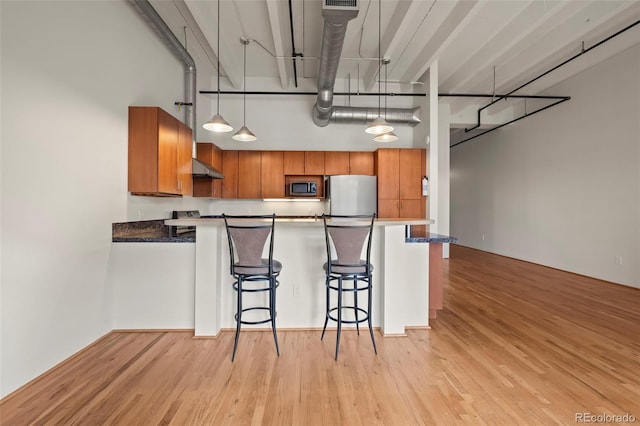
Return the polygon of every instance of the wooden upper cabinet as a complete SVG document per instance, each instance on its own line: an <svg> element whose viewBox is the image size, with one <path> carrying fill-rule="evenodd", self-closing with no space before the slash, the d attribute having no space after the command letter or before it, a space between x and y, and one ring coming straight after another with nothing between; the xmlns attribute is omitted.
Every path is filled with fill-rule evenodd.
<svg viewBox="0 0 640 426"><path fill-rule="evenodd" d="M260 151L254 151L242 150L238 152L238 198L244 198L255 199L262 198L261 185L261 160L262 156Z"/></svg>
<svg viewBox="0 0 640 426"><path fill-rule="evenodd" d="M222 153L222 173L225 177L222 181L222 198L238 198L238 150L224 150Z"/></svg>
<svg viewBox="0 0 640 426"><path fill-rule="evenodd" d="M284 175L304 175L305 171L305 151L284 151Z"/></svg>
<svg viewBox="0 0 640 426"><path fill-rule="evenodd" d="M304 153L305 157L305 163L304 175L325 175L325 151L307 151Z"/></svg>
<svg viewBox="0 0 640 426"><path fill-rule="evenodd" d="M349 174L356 175L374 175L374 156L373 152L349 152Z"/></svg>
<svg viewBox="0 0 640 426"><path fill-rule="evenodd" d="M426 170L426 151L423 149L399 149L399 178L399 199L422 199L422 187L421 182Z"/></svg>
<svg viewBox="0 0 640 426"><path fill-rule="evenodd" d="M178 167L177 171L178 183L178 189L182 195L192 195L193 189L192 167L193 149L193 145L192 130L182 122L178 121L178 138L177 161Z"/></svg>
<svg viewBox="0 0 640 426"><path fill-rule="evenodd" d="M328 176L331 175L342 175L349 174L349 158L349 152L345 151L326 151L325 154L325 161L324 174Z"/></svg>
<svg viewBox="0 0 640 426"><path fill-rule="evenodd" d="M395 148L385 148L383 149L378 149L375 154L375 169L377 178L378 192L378 199L395 200L399 200L399 149Z"/></svg>
<svg viewBox="0 0 640 426"><path fill-rule="evenodd" d="M426 214L426 197L422 196L422 178L425 174L426 166L426 150L420 149L407 149L383 148L376 151L374 156L375 160L375 169L378 180L378 218L424 218Z"/></svg>
<svg viewBox="0 0 640 426"><path fill-rule="evenodd" d="M262 151L261 156L261 194L262 198L285 198L284 162L284 153L281 151Z"/></svg>
<svg viewBox="0 0 640 426"><path fill-rule="evenodd" d="M172 115L157 107L138 107L130 106L129 111L128 172L128 189L132 194L162 196L170 196L191 195L191 129L184 125Z"/></svg>
<svg viewBox="0 0 640 426"><path fill-rule="evenodd" d="M193 197L205 197L218 198L222 197L222 179L209 179L195 178L193 181ZM222 150L212 143L196 143L196 158L205 163L210 165L216 169L222 171Z"/></svg>

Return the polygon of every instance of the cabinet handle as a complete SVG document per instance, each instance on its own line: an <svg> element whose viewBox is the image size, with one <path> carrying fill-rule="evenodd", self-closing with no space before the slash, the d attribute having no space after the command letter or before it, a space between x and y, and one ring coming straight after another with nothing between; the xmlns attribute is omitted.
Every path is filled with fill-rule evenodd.
<svg viewBox="0 0 640 426"><path fill-rule="evenodd" d="M177 183L178 190L181 190L182 188L182 184L181 180L178 180Z"/></svg>

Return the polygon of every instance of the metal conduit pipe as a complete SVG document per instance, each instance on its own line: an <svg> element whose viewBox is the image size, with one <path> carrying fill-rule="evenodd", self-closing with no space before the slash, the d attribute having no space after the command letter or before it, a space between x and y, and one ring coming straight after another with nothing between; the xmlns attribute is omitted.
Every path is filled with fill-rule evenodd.
<svg viewBox="0 0 640 426"><path fill-rule="evenodd" d="M193 143L193 155L195 158L196 124L196 87L197 75L195 62L191 56L150 3L146 0L128 0L129 2L145 21L154 31L174 55L179 60L184 64L184 95L185 101L180 104L185 106L185 114L184 123L192 129Z"/></svg>
<svg viewBox="0 0 640 426"><path fill-rule="evenodd" d="M332 114L333 96L333 92L336 76L346 32L348 21L356 17L359 10L333 10L323 9L324 24L318 78L318 90L316 103L314 106L312 115L314 123L319 127L323 127L327 126Z"/></svg>
<svg viewBox="0 0 640 426"><path fill-rule="evenodd" d="M334 123L368 123L374 120L378 115L378 111L377 107L372 108L362 107L355 107L333 106L330 121ZM386 122L397 124L407 124L413 127L421 122L418 114L420 107L414 108L401 108L387 109L385 116Z"/></svg>

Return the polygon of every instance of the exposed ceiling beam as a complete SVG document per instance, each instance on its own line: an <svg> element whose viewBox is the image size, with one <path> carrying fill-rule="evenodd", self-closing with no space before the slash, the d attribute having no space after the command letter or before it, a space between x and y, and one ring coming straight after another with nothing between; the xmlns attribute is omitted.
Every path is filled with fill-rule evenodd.
<svg viewBox="0 0 640 426"><path fill-rule="evenodd" d="M286 47L291 47L289 43L285 41L290 32L288 22L288 3L280 0L266 0L267 10L271 26L271 30L275 51L275 55L279 57L284 56L289 56L291 53L285 50ZM286 60L282 58L277 58L276 62L282 88L289 89L290 73L290 68L291 60Z"/></svg>
<svg viewBox="0 0 640 426"><path fill-rule="evenodd" d="M242 50L237 48L241 32L236 30L239 26L231 3L220 0L221 18L220 22L221 26L220 31L221 36L220 41L220 52L215 52L217 45L218 18L217 11L217 2L208 2L197 0L185 0L185 3L191 12L197 24L200 28L207 39L212 41L214 51L216 55L220 54L220 58L221 76L226 75L230 83L233 88L242 88L243 78L243 73L242 54L238 55L235 51ZM233 47L228 44L233 42Z"/></svg>
<svg viewBox="0 0 640 426"><path fill-rule="evenodd" d="M432 19L428 19L423 22L422 26L432 26L437 22L439 23L433 36L428 39L427 43L421 43L421 39L415 47L420 49L417 54L411 56L415 58L410 65L404 70L401 80L406 81L416 81L420 79L434 60L454 41L457 36L461 34L473 19L474 14L478 12L480 3L476 0L458 2L451 8L445 19L438 21ZM449 2L445 2L445 6L451 6Z"/></svg>

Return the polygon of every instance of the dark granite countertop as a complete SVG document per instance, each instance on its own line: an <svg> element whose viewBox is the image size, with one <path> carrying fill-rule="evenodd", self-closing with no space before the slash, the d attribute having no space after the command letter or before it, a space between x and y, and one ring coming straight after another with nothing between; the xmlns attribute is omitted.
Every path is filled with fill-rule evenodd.
<svg viewBox="0 0 640 426"><path fill-rule="evenodd" d="M429 233L425 235L417 237L407 237L405 242L410 243L453 243L457 242L457 238L449 236L433 233Z"/></svg>
<svg viewBox="0 0 640 426"><path fill-rule="evenodd" d="M164 224L165 219L152 220L116 223L112 223L112 242L141 242L146 243L150 242L173 243L195 243L195 232L191 232L174 236L170 236L169 226Z"/></svg>

